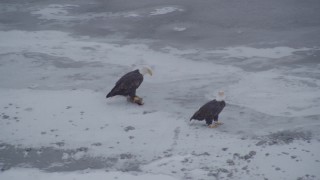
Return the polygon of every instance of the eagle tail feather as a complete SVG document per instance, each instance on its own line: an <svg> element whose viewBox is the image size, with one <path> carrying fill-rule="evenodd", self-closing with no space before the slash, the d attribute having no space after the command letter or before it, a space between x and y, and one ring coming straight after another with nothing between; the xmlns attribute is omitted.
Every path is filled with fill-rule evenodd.
<svg viewBox="0 0 320 180"><path fill-rule="evenodd" d="M112 96L111 93L108 93L106 96L106 98L108 98Z"/></svg>
<svg viewBox="0 0 320 180"><path fill-rule="evenodd" d="M202 118L200 117L199 116L199 111L197 111L190 119L190 122L193 118L194 119L198 120Z"/></svg>
<svg viewBox="0 0 320 180"><path fill-rule="evenodd" d="M113 90L109 92L106 96L106 98L107 98L111 97L115 95Z"/></svg>

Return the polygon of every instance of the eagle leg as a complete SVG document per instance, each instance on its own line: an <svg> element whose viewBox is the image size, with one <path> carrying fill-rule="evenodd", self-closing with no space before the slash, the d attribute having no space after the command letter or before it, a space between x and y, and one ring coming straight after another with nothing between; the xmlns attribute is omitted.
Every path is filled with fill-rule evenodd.
<svg viewBox="0 0 320 180"><path fill-rule="evenodd" d="M214 125L215 123L218 127L218 125L222 125L223 123L218 121L219 117L219 115L215 115L217 116L214 116Z"/></svg>

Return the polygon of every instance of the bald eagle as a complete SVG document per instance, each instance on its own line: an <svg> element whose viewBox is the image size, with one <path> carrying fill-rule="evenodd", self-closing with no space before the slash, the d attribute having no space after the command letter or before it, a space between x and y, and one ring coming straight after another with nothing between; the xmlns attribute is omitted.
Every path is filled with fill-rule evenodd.
<svg viewBox="0 0 320 180"><path fill-rule="evenodd" d="M144 77L144 75L148 73L152 76L152 72L150 68L146 67L142 67L144 68L134 70L134 71L129 72L121 77L116 83L112 90L106 95L106 98L112 97L118 95L124 96L128 98L128 101L141 105L143 104L142 100L143 99L136 95L136 89L140 86L143 81Z"/></svg>
<svg viewBox="0 0 320 180"><path fill-rule="evenodd" d="M224 100L225 98L224 93L223 91L219 91L216 99L213 100L208 102L201 107L200 108L199 110L194 113L194 115L190 118L190 122L193 119L198 120L200 121L205 120L208 127L213 128L218 127L216 126L223 124L219 122L218 121L219 115L220 113L224 108L226 104ZM212 124L212 121L214 121L214 124Z"/></svg>

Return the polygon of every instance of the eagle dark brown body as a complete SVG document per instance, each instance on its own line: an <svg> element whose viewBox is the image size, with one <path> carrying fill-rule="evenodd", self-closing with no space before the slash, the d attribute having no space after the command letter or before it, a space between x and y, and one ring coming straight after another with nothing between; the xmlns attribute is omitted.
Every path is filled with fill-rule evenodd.
<svg viewBox="0 0 320 180"><path fill-rule="evenodd" d="M226 104L225 101L222 100L222 101L213 100L205 104L197 111L194 114L190 119L190 121L193 119L198 120L200 121L205 120L207 125L210 126L214 120L215 123L218 123L218 120L220 112L223 110Z"/></svg>
<svg viewBox="0 0 320 180"><path fill-rule="evenodd" d="M128 100L133 102L135 98L139 97L137 96L136 95L136 89L140 86L143 81L144 77L143 76L139 71L138 69L133 71L132 71L122 76L116 83L113 89L107 94L106 98L112 97L118 95L125 96L129 98L130 99ZM142 99L140 97L140 104L141 102L142 104ZM137 102L138 103L139 105L139 102Z"/></svg>
<svg viewBox="0 0 320 180"><path fill-rule="evenodd" d="M152 71L150 67L145 66L140 68L133 71L129 72L121 77L116 83L115 85L112 89L106 96L106 98L112 97L118 95L125 96L129 102L135 103L139 105L143 105L143 99L136 95L136 91L143 81L145 73L146 74L150 74L148 75L152 76Z"/></svg>

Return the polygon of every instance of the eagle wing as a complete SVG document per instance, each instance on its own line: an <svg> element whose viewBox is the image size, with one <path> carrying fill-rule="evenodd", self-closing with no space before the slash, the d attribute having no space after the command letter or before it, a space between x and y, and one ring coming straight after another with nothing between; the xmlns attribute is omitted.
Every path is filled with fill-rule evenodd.
<svg viewBox="0 0 320 180"><path fill-rule="evenodd" d="M113 89L108 93L107 98L110 97L117 95L130 96L134 97L136 93L136 89L140 86L143 80L143 75L137 70L136 70L128 73L121 77L116 83Z"/></svg>

